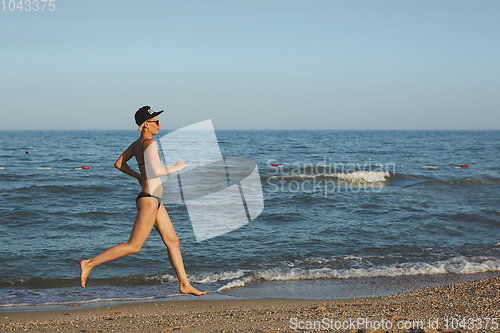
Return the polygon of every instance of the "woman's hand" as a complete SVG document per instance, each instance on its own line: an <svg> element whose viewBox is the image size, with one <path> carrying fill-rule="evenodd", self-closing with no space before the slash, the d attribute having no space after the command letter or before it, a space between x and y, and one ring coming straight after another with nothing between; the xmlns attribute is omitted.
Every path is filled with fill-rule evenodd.
<svg viewBox="0 0 500 333"><path fill-rule="evenodd" d="M187 167L184 163L183 161L178 161L175 165L178 169L179 171Z"/></svg>

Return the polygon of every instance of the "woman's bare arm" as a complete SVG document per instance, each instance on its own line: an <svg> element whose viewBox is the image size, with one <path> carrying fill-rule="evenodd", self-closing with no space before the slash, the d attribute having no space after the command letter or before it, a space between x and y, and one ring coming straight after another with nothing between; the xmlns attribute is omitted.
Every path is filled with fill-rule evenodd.
<svg viewBox="0 0 500 333"><path fill-rule="evenodd" d="M135 142L134 142L122 153L115 163L114 167L121 171L130 176L136 178L141 184L141 175L129 167L127 163L134 155L134 148Z"/></svg>
<svg viewBox="0 0 500 333"><path fill-rule="evenodd" d="M148 165L147 170L152 172L152 176L158 177L176 172L186 168L186 165L182 161L178 161L174 166L165 166L161 165L161 162L157 152L158 151L157 146L155 141L148 145L145 151L144 157L147 165Z"/></svg>

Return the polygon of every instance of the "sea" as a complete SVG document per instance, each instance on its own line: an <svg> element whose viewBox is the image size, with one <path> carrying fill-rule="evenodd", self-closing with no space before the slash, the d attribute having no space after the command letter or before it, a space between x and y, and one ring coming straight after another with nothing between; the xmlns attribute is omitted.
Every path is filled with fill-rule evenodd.
<svg viewBox="0 0 500 333"><path fill-rule="evenodd" d="M205 298L267 298L348 298L390 293L394 281L428 281L463 280L500 275L500 131L370 130L215 130L221 155L245 157L255 161L259 172L264 204L262 212L243 226L212 238L199 241L195 236L185 203L165 204L179 239L186 272L193 286L208 292ZM191 298L179 294L176 276L169 262L166 248L154 229L139 253L102 264L91 272L85 290L79 286L79 261L96 255L114 245L127 242L136 214L135 198L141 189L137 181L114 168L115 159L140 135L136 130L73 130L69 131L0 131L0 311L21 310L38 306L75 306L162 299L181 300ZM137 171L137 163L132 158L128 164ZM172 132L162 129L155 139Z"/></svg>

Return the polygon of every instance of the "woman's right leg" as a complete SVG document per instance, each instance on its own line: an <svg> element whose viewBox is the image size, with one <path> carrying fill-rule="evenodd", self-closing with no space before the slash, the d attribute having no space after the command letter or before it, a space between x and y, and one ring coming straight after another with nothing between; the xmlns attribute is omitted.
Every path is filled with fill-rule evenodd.
<svg viewBox="0 0 500 333"><path fill-rule="evenodd" d="M161 204L157 214L155 226L163 241L167 248L169 260L175 271L179 282L179 292L187 294L192 294L198 296L204 295L206 292L198 290L192 286L188 280L185 270L179 246L179 240L177 236L168 214L163 204Z"/></svg>
<svg viewBox="0 0 500 333"><path fill-rule="evenodd" d="M129 240L129 242L116 245L103 252L97 256L91 259L80 261L81 275L81 286L85 289L85 284L90 271L95 267L105 262L109 261L131 254L139 252L142 246L148 237L155 223L157 208L157 202L149 198L141 198L137 203L137 207L138 211Z"/></svg>

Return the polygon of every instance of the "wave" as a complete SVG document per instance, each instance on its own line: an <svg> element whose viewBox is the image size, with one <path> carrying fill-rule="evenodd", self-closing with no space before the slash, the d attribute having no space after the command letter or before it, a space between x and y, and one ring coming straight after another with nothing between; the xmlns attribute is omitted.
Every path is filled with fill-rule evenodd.
<svg viewBox="0 0 500 333"><path fill-rule="evenodd" d="M470 177L464 178L460 178L436 179L435 175L430 176L426 175L419 175L400 173L396 173L385 171L379 171L365 170L363 171L356 171L348 173L296 173L269 174L268 179L275 179L279 178L284 180L291 179L307 179L322 178L326 179L331 178L352 183L372 183L389 181L395 184L415 186L413 185L423 185L451 187L483 187L496 186L500 185L500 178L491 177L479 178L474 178Z"/></svg>
<svg viewBox="0 0 500 333"><path fill-rule="evenodd" d="M350 173L331 173L309 174L292 174L274 175L269 177L269 179L281 178L282 179L304 179L327 178L331 178L336 179L342 181L353 183L375 183L387 181L391 176L390 172L384 171L357 171Z"/></svg>
<svg viewBox="0 0 500 333"><path fill-rule="evenodd" d="M220 291L231 289L237 287L243 287L248 283L253 282L276 281L312 280L325 279L345 279L375 277L392 277L422 275L459 274L473 274L491 272L500 272L500 259L492 257L476 257L472 258L460 257L456 257L443 261L439 261L432 263L403 263L384 266L365 268L334 269L330 268L304 269L295 268L289 269L272 269L254 273L246 277L232 281L217 290Z"/></svg>
<svg viewBox="0 0 500 333"><path fill-rule="evenodd" d="M241 270L207 273L189 276L190 283L201 284L201 288L210 292L220 292L236 288L243 288L250 283L284 281L313 280L330 280L382 277L391 277L425 275L458 274L468 274L500 272L500 257L469 257L459 256L445 260L428 263L422 262L410 262L385 265L371 265L369 260L358 257L348 256L335 259L315 259L313 263L318 263L320 267L297 268L301 263L291 264L287 262L282 262L279 269L266 269L258 271ZM149 300L159 298L167 298L179 296L177 278L169 274L159 274L148 276L135 276L92 280L93 288L75 288L80 282L76 280L48 279L34 279L26 281L3 281L0 291L0 308L23 306L52 305L60 305L65 306L104 302ZM338 261L350 261L352 263L344 269L340 269ZM309 259L306 263L312 264Z"/></svg>
<svg viewBox="0 0 500 333"><path fill-rule="evenodd" d="M444 260L430 263L420 262L411 262L386 265L370 266L370 261L359 257L347 256L340 259L324 259L306 260L302 263L316 268L297 268L301 263L282 262L284 268L276 268L259 271L241 270L199 274L189 276L189 282L204 284L225 283L229 281L223 288L227 288L227 285L239 285L241 281L248 282L282 281L326 279L344 279L365 277L426 275L447 274L471 274L491 272L500 272L500 258L488 256L472 257L459 256ZM93 279L92 283L96 286L142 286L167 284L176 284L179 280L172 274L157 274L148 276L140 275L124 277ZM34 278L26 280L5 280L0 282L0 288L29 289L45 289L71 287L75 287L75 279L50 279ZM343 269L335 268L345 262L350 262L348 268ZM500 243L493 245L500 248Z"/></svg>
<svg viewBox="0 0 500 333"><path fill-rule="evenodd" d="M425 186L441 188L484 188L500 186L500 178L469 178L447 179L437 179L427 176L387 172L388 171L356 171L351 173L338 173L292 174L270 175L267 179L279 179L282 181L290 181L296 179L335 179L339 181L356 184L373 183L386 184L390 182L393 185L398 185L407 187L416 186Z"/></svg>

